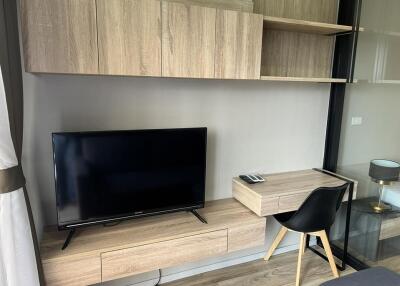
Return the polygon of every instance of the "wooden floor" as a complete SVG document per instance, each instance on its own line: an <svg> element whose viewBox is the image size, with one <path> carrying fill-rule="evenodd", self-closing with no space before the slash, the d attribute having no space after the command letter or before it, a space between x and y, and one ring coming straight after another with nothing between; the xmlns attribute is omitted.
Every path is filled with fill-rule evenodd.
<svg viewBox="0 0 400 286"><path fill-rule="evenodd" d="M283 286L295 285L295 276L298 252L296 251L274 256L267 262L260 260L209 272L187 278L169 283L162 284L168 286L197 286L201 285L220 286ZM302 271L302 286L317 286L326 281L334 279L328 263L313 253L309 250L307 250L304 257ZM354 270L348 267L347 271L340 273L342 276L354 272Z"/></svg>
<svg viewBox="0 0 400 286"><path fill-rule="evenodd" d="M363 262L368 265L368 266L373 267L381 266L389 269L395 272L400 273L400 256L398 255L396 256L395 256L380 260L376 261L364 260Z"/></svg>

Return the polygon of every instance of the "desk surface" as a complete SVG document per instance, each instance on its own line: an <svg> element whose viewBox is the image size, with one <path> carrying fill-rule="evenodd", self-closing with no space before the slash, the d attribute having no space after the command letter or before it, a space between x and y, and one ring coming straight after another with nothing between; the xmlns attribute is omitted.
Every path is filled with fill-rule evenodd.
<svg viewBox="0 0 400 286"><path fill-rule="evenodd" d="M306 170L273 174L263 175L266 180L265 182L251 185L238 178L233 178L233 193L234 197L257 214L261 216L271 215L284 212L296 210L300 205L312 191L320 187L334 187L342 185L346 183L346 181L318 171L309 169L311 170ZM354 199L356 191L354 191ZM345 200L348 200L346 195Z"/></svg>

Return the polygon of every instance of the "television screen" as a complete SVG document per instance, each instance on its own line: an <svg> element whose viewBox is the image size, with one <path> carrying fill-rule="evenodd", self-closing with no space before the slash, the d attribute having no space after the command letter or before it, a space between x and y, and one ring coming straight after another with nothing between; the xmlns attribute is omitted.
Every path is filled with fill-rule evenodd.
<svg viewBox="0 0 400 286"><path fill-rule="evenodd" d="M59 229L74 227L135 217L204 207L205 193L206 155L207 128L190 128L188 129L171 129L97 132L63 133L53 133L53 148L56 190L56 197Z"/></svg>

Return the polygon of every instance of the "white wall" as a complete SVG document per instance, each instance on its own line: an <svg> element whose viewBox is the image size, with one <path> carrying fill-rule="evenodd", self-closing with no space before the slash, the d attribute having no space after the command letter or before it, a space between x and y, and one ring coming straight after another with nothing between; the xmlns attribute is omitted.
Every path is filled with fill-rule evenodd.
<svg viewBox="0 0 400 286"><path fill-rule="evenodd" d="M272 83L249 81L225 81L114 77L54 76L47 75L39 76L25 74L24 79L25 103L25 141L24 150L26 169L30 188L40 194L45 224L56 224L56 218L51 140L51 132L66 131L185 127L204 126L209 127L207 187L206 196L208 200L231 197L231 177L248 171L275 172L322 166L329 92L329 85L318 84Z"/></svg>
<svg viewBox="0 0 400 286"><path fill-rule="evenodd" d="M373 159L386 158L396 160L400 160L400 152L399 148L400 136L400 131L399 127L400 119L400 99L399 95L400 91L400 85L364 83L350 86L347 91L343 119L342 126L341 145L338 164L343 166L368 163ZM351 126L352 117L362 117L363 120L362 125Z"/></svg>
<svg viewBox="0 0 400 286"><path fill-rule="evenodd" d="M24 73L25 125L24 165L39 235L43 225L56 224L56 216L51 141L51 133L55 131L70 131L186 127L205 126L209 128L206 196L208 200L231 197L231 178L241 173L252 172L263 172L268 173L309 168L322 166L330 85L326 84L280 83L249 81L229 81L118 77L43 75L33 75ZM279 227L271 220L267 231L269 244ZM298 242L294 237L289 237L282 246L291 245ZM251 253L259 253L259 249Z"/></svg>
<svg viewBox="0 0 400 286"><path fill-rule="evenodd" d="M400 129L398 128L400 121L400 99L399 95L400 91L400 85L386 84L363 83L349 86L347 90L343 117L341 138L338 162L338 172L355 179L359 182L358 193L359 198L373 195L377 195L377 185L372 183L368 174L370 161L373 159L387 159L400 161L400 152L399 148L400 136ZM352 117L362 117L362 125L351 125Z"/></svg>

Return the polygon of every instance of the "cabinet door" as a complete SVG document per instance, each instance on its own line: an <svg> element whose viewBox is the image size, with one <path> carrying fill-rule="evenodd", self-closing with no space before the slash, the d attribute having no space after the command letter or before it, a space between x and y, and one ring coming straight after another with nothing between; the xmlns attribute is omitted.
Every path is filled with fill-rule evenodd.
<svg viewBox="0 0 400 286"><path fill-rule="evenodd" d="M96 22L96 9L95 0L21 0L21 12L23 43L24 50L25 68L27 72L60 73L98 74L98 56Z"/></svg>
<svg viewBox="0 0 400 286"><path fill-rule="evenodd" d="M99 49L99 69L101 74L124 75L151 76L161 76L161 6L160 1L150 0L97 0L97 6Z"/></svg>
<svg viewBox="0 0 400 286"><path fill-rule="evenodd" d="M215 31L216 9L195 6L169 2L163 2L162 5L163 20L162 25L162 33L163 37L162 46L162 59L163 63L162 68L164 77L204 78L214 78L215 37Z"/></svg>
<svg viewBox="0 0 400 286"><path fill-rule="evenodd" d="M215 74L216 78L231 79L260 79L261 57L262 43L263 21L262 15L258 15L233 11L221 10L217 10L216 35L216 46L215 69Z"/></svg>

